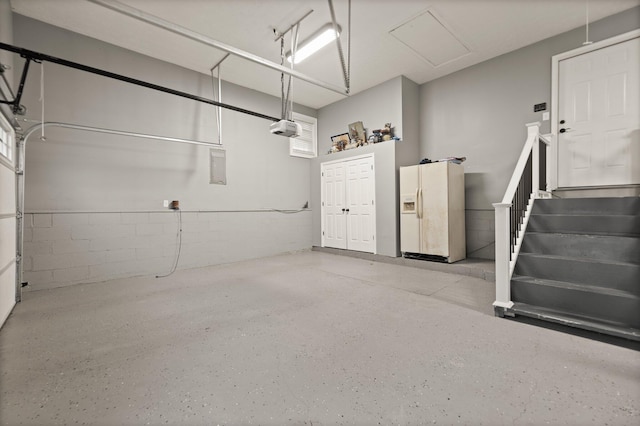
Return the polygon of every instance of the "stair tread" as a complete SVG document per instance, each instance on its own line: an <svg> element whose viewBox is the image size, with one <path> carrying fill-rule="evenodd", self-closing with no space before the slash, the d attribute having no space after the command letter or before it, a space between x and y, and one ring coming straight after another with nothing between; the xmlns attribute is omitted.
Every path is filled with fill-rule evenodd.
<svg viewBox="0 0 640 426"><path fill-rule="evenodd" d="M541 285L570 289L606 295L621 297L636 299L640 300L640 296L637 295L631 292L619 289L600 286L589 284L585 284L539 278L525 275L512 275L512 281L526 282Z"/></svg>
<svg viewBox="0 0 640 426"><path fill-rule="evenodd" d="M618 232L607 230L599 231L589 230L589 234L585 234L583 230L577 230L573 232L565 229L561 232L556 231L528 230L527 233L550 234L582 235L597 236L624 237L631 237L640 238L640 229L638 232L634 232L624 231Z"/></svg>
<svg viewBox="0 0 640 426"><path fill-rule="evenodd" d="M533 230L525 234L520 251L524 253L537 253L572 257L636 263L640 263L640 236L616 235L598 235L586 233L544 232L535 232L538 230Z"/></svg>
<svg viewBox="0 0 640 426"><path fill-rule="evenodd" d="M590 214L550 213L540 213L532 212L529 223L529 227L534 226L538 229L529 232L562 233L567 233L578 234L583 233L597 235L617 235L640 236L640 214L626 215Z"/></svg>
<svg viewBox="0 0 640 426"><path fill-rule="evenodd" d="M547 235L551 234L564 235L568 237L568 238L578 236L591 237L599 239L612 238L625 238L629 239L636 240L640 239L640 236L634 235L611 235L595 234L584 232L577 233L561 232L551 232L533 231L529 231L524 235L528 234L533 235Z"/></svg>
<svg viewBox="0 0 640 426"><path fill-rule="evenodd" d="M573 314L566 312L517 302L508 310L515 314L557 323L577 328L593 331L637 341L640 341L640 330L628 326L620 323L604 320L598 320L591 318Z"/></svg>
<svg viewBox="0 0 640 426"><path fill-rule="evenodd" d="M576 212L556 213L552 213L536 212L532 211L531 214L533 216L587 216L608 217L606 216L617 217L623 216L632 217L636 217L640 216L640 214L630 214L622 213L624 214L609 213L587 212Z"/></svg>
<svg viewBox="0 0 640 426"><path fill-rule="evenodd" d="M518 256L529 256L534 257L554 259L563 260L568 260L592 263L605 264L617 265L626 266L636 266L640 263L632 262L617 261L611 260L606 260L594 258L581 257L565 256L531 252L520 252Z"/></svg>
<svg viewBox="0 0 640 426"><path fill-rule="evenodd" d="M606 197L600 198L596 197L574 198L546 199L536 200L534 206L534 210L543 210L552 213L587 214L605 214L616 215L621 213L634 214L639 210L640 204L640 199L636 196L628 197ZM535 208L536 203L538 208Z"/></svg>
<svg viewBox="0 0 640 426"><path fill-rule="evenodd" d="M581 217L585 216L604 217L615 217L613 218L627 217L634 218L640 216L640 214L615 214L591 212L586 212L582 213L578 212L556 213L536 212L532 211L531 216L574 216Z"/></svg>

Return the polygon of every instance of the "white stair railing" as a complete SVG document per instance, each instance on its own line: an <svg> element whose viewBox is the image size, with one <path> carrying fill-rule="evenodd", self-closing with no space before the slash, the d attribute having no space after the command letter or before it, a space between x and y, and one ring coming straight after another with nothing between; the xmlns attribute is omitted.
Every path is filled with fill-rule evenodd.
<svg viewBox="0 0 640 426"><path fill-rule="evenodd" d="M513 306L510 283L524 234L535 198L547 198L551 195L546 191L548 179L547 170L547 152L549 151L550 139L539 133L540 122L527 123L527 138L504 196L500 203L494 203L495 213L495 249L496 299L493 305L497 315L503 316L504 312Z"/></svg>

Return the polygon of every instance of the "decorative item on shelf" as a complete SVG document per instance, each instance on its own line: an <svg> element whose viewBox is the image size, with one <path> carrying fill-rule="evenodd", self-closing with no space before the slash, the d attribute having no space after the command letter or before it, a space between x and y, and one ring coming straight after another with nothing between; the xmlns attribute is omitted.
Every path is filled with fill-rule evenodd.
<svg viewBox="0 0 640 426"><path fill-rule="evenodd" d="M349 135L348 133L345 133L337 135L331 137L332 145L332 147L330 151L331 153L345 150L350 141L349 140Z"/></svg>
<svg viewBox="0 0 640 426"><path fill-rule="evenodd" d="M387 141L392 139L393 135L392 132L391 123L386 123L384 128L382 130L381 128L382 137L383 141Z"/></svg>
<svg viewBox="0 0 640 426"><path fill-rule="evenodd" d="M447 157L436 161L441 162L450 162L456 164L460 164L465 161L466 161L466 157Z"/></svg>
<svg viewBox="0 0 640 426"><path fill-rule="evenodd" d="M393 136L393 130L390 123L386 123L384 128L371 131L373 132L372 136L370 136L369 141L370 142L376 143L393 139L397 141L400 139Z"/></svg>
<svg viewBox="0 0 640 426"><path fill-rule="evenodd" d="M366 137L364 127L362 121L352 123L348 126L349 128L349 137L352 143L357 147L361 146L366 141Z"/></svg>
<svg viewBox="0 0 640 426"><path fill-rule="evenodd" d="M365 138L363 139L358 139L356 142L356 147L361 147L369 144L369 143L365 135ZM366 136L366 128L365 131L364 129Z"/></svg>
<svg viewBox="0 0 640 426"><path fill-rule="evenodd" d="M427 158L422 159L419 164L427 164L441 162L450 162L456 164L460 164L465 161L466 161L466 157L447 157L445 158L436 160L432 160Z"/></svg>

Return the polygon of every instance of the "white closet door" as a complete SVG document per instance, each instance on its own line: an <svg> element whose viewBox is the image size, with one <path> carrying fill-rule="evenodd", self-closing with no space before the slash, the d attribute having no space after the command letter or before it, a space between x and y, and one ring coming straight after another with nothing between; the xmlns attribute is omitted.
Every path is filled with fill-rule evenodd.
<svg viewBox="0 0 640 426"><path fill-rule="evenodd" d="M563 130L558 139L558 184L562 187L639 184L640 178L640 37L631 40L561 61L559 65L559 128Z"/></svg>
<svg viewBox="0 0 640 426"><path fill-rule="evenodd" d="M321 190L322 246L374 253L376 252L375 197L375 183L374 160L373 154L349 160L325 163L321 163Z"/></svg>
<svg viewBox="0 0 640 426"><path fill-rule="evenodd" d="M345 195L345 163L330 163L321 165L322 203L322 246L327 247L339 248L343 249L347 248L346 230Z"/></svg>
<svg viewBox="0 0 640 426"><path fill-rule="evenodd" d="M365 157L347 162L347 187L346 191L347 209L346 213L347 221L347 231L348 239L347 248L351 250L375 253L375 188L373 164L373 157Z"/></svg>

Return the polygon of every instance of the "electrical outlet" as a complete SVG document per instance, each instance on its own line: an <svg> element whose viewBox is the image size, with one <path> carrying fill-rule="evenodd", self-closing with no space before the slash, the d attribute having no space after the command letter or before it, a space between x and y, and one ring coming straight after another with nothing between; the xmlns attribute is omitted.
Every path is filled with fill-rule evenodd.
<svg viewBox="0 0 640 426"><path fill-rule="evenodd" d="M542 116L542 120L544 121L548 121L550 118L550 113L548 112L543 112Z"/></svg>
<svg viewBox="0 0 640 426"><path fill-rule="evenodd" d="M164 200L163 203L163 207L168 208L169 206L169 200Z"/></svg>

